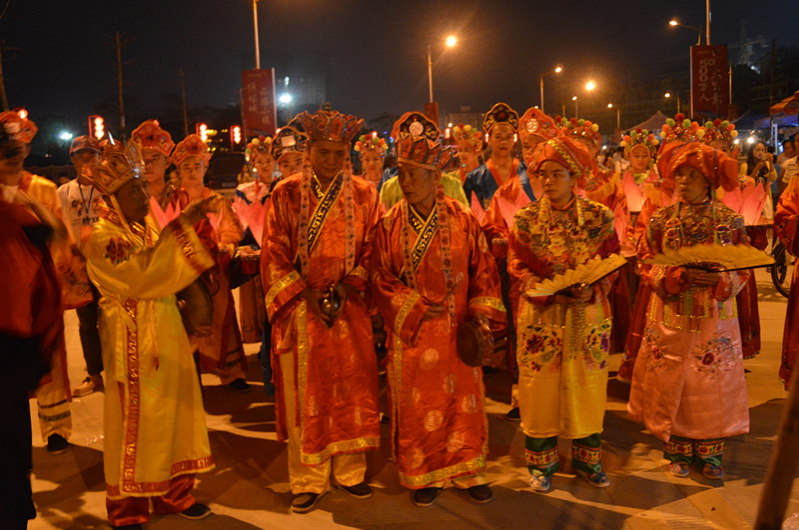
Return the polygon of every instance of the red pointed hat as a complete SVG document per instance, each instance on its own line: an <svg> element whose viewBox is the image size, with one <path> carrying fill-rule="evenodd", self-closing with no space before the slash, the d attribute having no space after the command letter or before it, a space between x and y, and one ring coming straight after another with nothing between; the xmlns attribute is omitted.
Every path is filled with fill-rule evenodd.
<svg viewBox="0 0 799 530"><path fill-rule="evenodd" d="M178 167L183 161L192 156L200 158L206 165L211 156L208 150L208 147L199 135L191 134L176 145L173 157L173 162Z"/></svg>
<svg viewBox="0 0 799 530"><path fill-rule="evenodd" d="M663 146L657 161L658 171L664 179L673 180L673 173L680 167L688 165L695 168L703 173L713 188L721 186L727 191L731 191L739 186L737 162L729 157L722 151L700 142L681 143L673 142Z"/></svg>
<svg viewBox="0 0 799 530"><path fill-rule="evenodd" d="M530 134L536 135L546 140L556 137L558 134L558 128L552 118L542 112L537 108L534 107L527 110L519 120L518 131L519 140L523 141L526 136Z"/></svg>
<svg viewBox="0 0 799 530"><path fill-rule="evenodd" d="M141 124L131 133L131 141L138 143L141 150L151 149L159 152L168 158L175 146L175 144L171 137L170 133L161 128L158 120L147 120Z"/></svg>

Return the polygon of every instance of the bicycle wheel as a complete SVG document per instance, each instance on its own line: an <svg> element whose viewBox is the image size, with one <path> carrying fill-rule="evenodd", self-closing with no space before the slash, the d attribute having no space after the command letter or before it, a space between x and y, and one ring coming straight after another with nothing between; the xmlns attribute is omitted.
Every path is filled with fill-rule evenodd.
<svg viewBox="0 0 799 530"><path fill-rule="evenodd" d="M771 267L771 273L772 281L776 289L786 298L789 296L793 272L793 257L787 251L784 245L780 242L774 249L772 254L774 258L775 262Z"/></svg>

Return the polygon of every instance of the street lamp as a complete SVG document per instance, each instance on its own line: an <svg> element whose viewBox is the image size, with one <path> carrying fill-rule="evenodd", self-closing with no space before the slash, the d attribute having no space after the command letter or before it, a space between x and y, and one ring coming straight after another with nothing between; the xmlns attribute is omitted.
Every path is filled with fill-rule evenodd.
<svg viewBox="0 0 799 530"><path fill-rule="evenodd" d="M542 113L545 113L544 104L544 77L553 73L558 73L562 72L563 68L561 66L557 66L554 70L544 73L539 76L540 90L540 109Z"/></svg>
<svg viewBox="0 0 799 530"><path fill-rule="evenodd" d="M590 79L586 84L584 88L587 91L593 91L597 86L596 82ZM579 118L578 113L578 96L574 95L572 99L575 103L575 118Z"/></svg>
<svg viewBox="0 0 799 530"><path fill-rule="evenodd" d="M429 90L429 98L431 105L434 101L433 92L432 65L431 46L429 43L427 47L428 52L427 56L428 68ZM445 41L446 47L450 48L454 47L457 43L457 37L453 35L449 35Z"/></svg>
<svg viewBox="0 0 799 530"><path fill-rule="evenodd" d="M616 105L616 112L617 124L616 128L621 130L620 121L620 106ZM612 103L608 103L608 108L612 109L615 105Z"/></svg>
<svg viewBox="0 0 799 530"><path fill-rule="evenodd" d="M697 47L701 45L702 28L694 26L686 25L680 23L675 19L669 20L669 25L673 27L681 27L699 32L698 33Z"/></svg>
<svg viewBox="0 0 799 530"><path fill-rule="evenodd" d="M680 113L680 109L681 103L679 92L676 92L677 100L677 113ZM670 98L671 96L672 95L668 92L667 91L664 95L665 98Z"/></svg>
<svg viewBox="0 0 799 530"><path fill-rule="evenodd" d="M255 49L256 69L260 69L259 39L258 22L257 8L257 4L258 0L252 0L253 9L254 27Z"/></svg>
<svg viewBox="0 0 799 530"><path fill-rule="evenodd" d="M574 101L575 109L575 119L578 119L578 98L577 96L573 96L572 100Z"/></svg>

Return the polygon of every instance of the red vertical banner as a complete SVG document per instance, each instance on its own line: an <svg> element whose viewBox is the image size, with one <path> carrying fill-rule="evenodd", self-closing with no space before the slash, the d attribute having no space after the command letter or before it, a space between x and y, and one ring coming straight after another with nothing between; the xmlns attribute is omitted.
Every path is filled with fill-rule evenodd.
<svg viewBox="0 0 799 530"><path fill-rule="evenodd" d="M274 136L277 122L276 107L276 97L274 68L247 70L242 71L242 110L243 128L247 135L263 135Z"/></svg>
<svg viewBox="0 0 799 530"><path fill-rule="evenodd" d="M438 106L438 102L433 102L425 104L425 109L424 114L438 126L439 126Z"/></svg>
<svg viewBox="0 0 799 530"><path fill-rule="evenodd" d="M691 103L693 116L702 115L706 117L724 117L728 116L729 94L729 85L728 68L727 45L713 45L709 46L691 46Z"/></svg>

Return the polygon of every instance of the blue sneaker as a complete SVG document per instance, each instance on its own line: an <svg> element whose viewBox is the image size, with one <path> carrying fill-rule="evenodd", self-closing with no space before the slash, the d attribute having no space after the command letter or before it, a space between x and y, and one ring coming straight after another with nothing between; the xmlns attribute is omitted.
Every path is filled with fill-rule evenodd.
<svg viewBox="0 0 799 530"><path fill-rule="evenodd" d="M600 488L608 487L610 484L609 480L606 474L602 471L597 472L593 473L580 470L577 470L577 474L587 482L591 485L595 487Z"/></svg>
<svg viewBox="0 0 799 530"><path fill-rule="evenodd" d="M530 485L533 491L542 492L548 492L551 488L551 481L549 477L542 474L538 471L536 471L531 474L530 479Z"/></svg>

